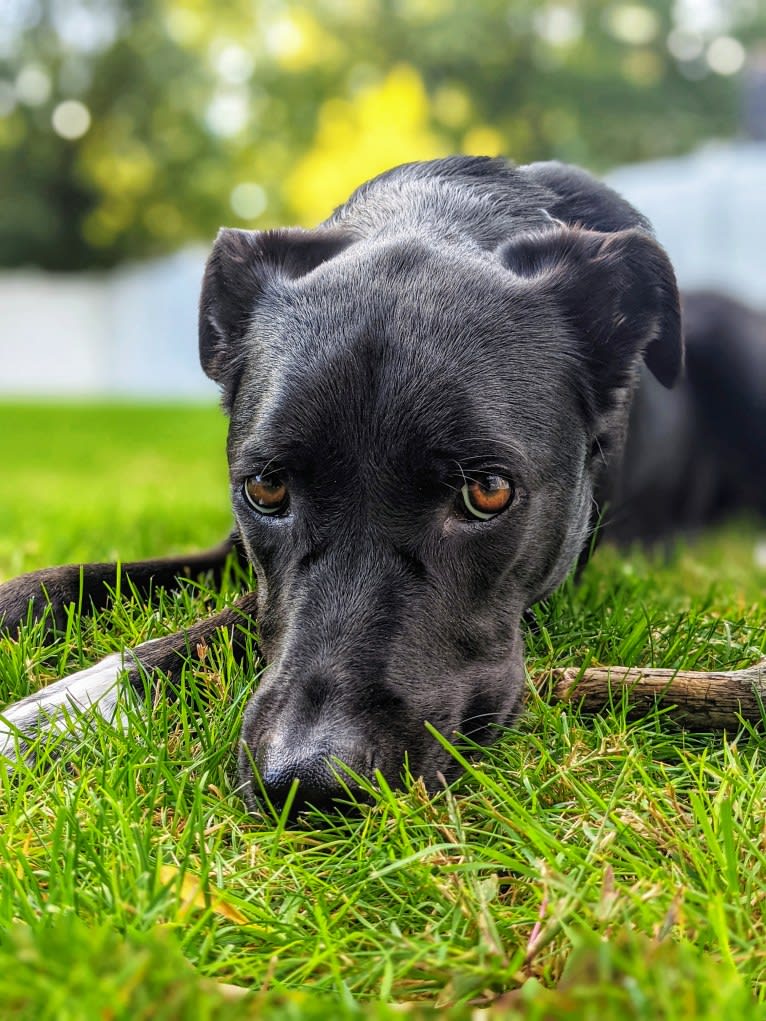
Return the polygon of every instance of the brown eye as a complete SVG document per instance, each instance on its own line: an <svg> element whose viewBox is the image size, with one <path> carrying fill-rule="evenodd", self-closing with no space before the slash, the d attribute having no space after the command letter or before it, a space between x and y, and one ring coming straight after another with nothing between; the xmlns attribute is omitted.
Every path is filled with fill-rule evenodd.
<svg viewBox="0 0 766 1021"><path fill-rule="evenodd" d="M506 509L512 503L515 493L513 485L509 480L497 475L488 474L478 479L467 481L461 489L462 500L466 510L475 518L486 520L494 517Z"/></svg>
<svg viewBox="0 0 766 1021"><path fill-rule="evenodd" d="M246 478L243 488L244 495L250 505L259 513L268 515L278 513L286 508L288 501L288 488L278 475L263 476L257 475Z"/></svg>

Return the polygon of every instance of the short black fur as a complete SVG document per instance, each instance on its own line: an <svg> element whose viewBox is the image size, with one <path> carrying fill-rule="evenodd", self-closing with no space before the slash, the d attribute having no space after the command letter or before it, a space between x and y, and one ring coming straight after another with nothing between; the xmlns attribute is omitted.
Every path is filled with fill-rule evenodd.
<svg viewBox="0 0 766 1021"><path fill-rule="evenodd" d="M342 791L337 762L367 777L379 770L395 784L405 762L433 788L439 774L453 775L455 764L426 730L426 721L452 739L458 732L487 743L517 714L524 690L522 614L556 587L591 544L594 522L609 497L622 539L642 533L643 507L624 514L637 477L621 456L630 413L639 446L647 432L634 413L651 389L650 418L681 374L683 363L678 294L672 267L645 219L619 196L580 170L553 163L516 167L500 159L456 158L397 167L361 187L316 231L220 232L207 265L200 304L200 357L204 370L220 385L229 419L228 453L236 528L232 542L253 563L259 586L234 608L186 632L132 651L133 661L177 675L181 657L221 626L236 636L242 620L257 615L267 668L245 711L239 760L243 793L252 804L261 789L279 803L297 778L301 800L326 803ZM496 517L476 518L466 505L465 488L497 477L510 483L513 499ZM0 588L0 610L11 627L23 619L29 597L40 599L40 578L33 575ZM274 515L261 514L245 494L245 482L257 478L276 479L290 496ZM688 363L702 390L705 360L694 344ZM85 592L95 605L106 600L105 587L96 576ZM146 588L155 568L135 566L135 579Z"/></svg>

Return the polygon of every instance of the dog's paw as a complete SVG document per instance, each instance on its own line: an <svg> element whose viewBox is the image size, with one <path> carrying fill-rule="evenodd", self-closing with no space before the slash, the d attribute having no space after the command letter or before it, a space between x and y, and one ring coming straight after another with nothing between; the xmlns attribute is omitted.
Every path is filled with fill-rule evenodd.
<svg viewBox="0 0 766 1021"><path fill-rule="evenodd" d="M41 735L50 736L53 745L83 733L93 712L112 723L116 718L119 695L123 689L131 690L127 679L131 667L125 665L123 654L113 654L90 667L70 675L32 694L0 711L0 761L7 760L7 765L30 758L30 747Z"/></svg>

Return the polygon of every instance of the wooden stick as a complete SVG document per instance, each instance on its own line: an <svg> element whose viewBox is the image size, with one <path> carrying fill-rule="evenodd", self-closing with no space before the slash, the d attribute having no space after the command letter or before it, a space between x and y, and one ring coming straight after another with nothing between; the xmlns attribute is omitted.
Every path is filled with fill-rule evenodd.
<svg viewBox="0 0 766 1021"><path fill-rule="evenodd" d="M578 703L589 712L598 712L613 701L620 702L624 692L628 693L631 711L646 711L657 703L672 708L672 717L683 725L697 729L737 729L743 719L756 723L766 719L766 657L748 668L732 671L700 672L653 668L591 667L581 671L575 668L552 669L534 679L538 690L551 700Z"/></svg>

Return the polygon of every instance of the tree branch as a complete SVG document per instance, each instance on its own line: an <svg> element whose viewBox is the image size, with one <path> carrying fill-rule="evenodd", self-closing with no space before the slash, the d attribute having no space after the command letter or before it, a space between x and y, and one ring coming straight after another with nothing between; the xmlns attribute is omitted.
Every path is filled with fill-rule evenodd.
<svg viewBox="0 0 766 1021"><path fill-rule="evenodd" d="M748 668L732 671L697 672L655 668L590 667L582 671L575 668L551 669L535 678L536 686L542 695L550 700L579 703L587 712L597 712L614 701L619 702L627 691L631 711L646 711L657 703L672 708L671 716L683 725L697 729L727 729L740 727L742 719L758 723L766 718L766 657Z"/></svg>

